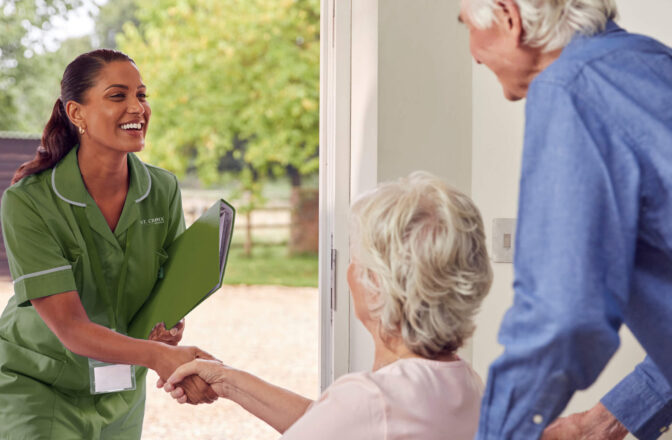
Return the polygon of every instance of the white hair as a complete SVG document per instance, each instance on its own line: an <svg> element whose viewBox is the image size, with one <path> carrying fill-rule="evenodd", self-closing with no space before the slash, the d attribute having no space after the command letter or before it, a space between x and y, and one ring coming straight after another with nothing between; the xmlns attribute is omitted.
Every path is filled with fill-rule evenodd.
<svg viewBox="0 0 672 440"><path fill-rule="evenodd" d="M577 33L589 36L593 35L604 30L608 21L617 18L617 8L615 0L514 0L519 9L524 33L523 42L531 47L539 47L547 51L551 51L565 47ZM463 0L465 10L474 26L483 29L489 28L495 18L495 9L498 5L499 0Z"/></svg>
<svg viewBox="0 0 672 440"><path fill-rule="evenodd" d="M390 335L400 335L407 347L415 353L429 359L456 351L475 330L473 318L490 287L492 280L492 271L486 247L483 223L479 211L468 197L426 172L416 172L405 178L384 184L359 198L352 206L351 219L351 249L358 279L369 293L365 299L373 318L380 320L380 333L383 340Z"/></svg>

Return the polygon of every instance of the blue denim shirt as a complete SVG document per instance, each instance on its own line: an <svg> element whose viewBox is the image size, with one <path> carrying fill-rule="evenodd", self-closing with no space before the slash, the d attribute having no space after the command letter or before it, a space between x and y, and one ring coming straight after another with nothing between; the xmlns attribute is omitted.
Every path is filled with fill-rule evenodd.
<svg viewBox="0 0 672 440"><path fill-rule="evenodd" d="M604 32L590 37L576 36L557 60L533 81L527 95L526 121L515 257L514 304L505 316L498 338L506 350L491 366L483 402L478 439L538 439L545 427L562 412L574 392L591 386L619 345L618 329L626 323L647 353L647 359L602 400L605 405L628 429L641 439L655 439L672 420L672 247L672 49L647 37L629 34L611 21Z"/></svg>

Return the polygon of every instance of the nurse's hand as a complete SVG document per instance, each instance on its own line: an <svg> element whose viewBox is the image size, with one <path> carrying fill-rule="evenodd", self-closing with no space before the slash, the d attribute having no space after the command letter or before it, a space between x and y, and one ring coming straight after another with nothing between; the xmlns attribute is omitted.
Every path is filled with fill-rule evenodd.
<svg viewBox="0 0 672 440"><path fill-rule="evenodd" d="M186 379L199 377L209 384L219 397L228 398L227 391L228 387L226 381L227 375L232 369L218 361L198 359L181 366L174 372L166 382L164 386L164 390L180 403L188 403L188 397L183 389L182 384Z"/></svg>
<svg viewBox="0 0 672 440"><path fill-rule="evenodd" d="M157 323L151 331L148 339L151 340L160 342L171 345L178 345L182 338L184 330L185 324L185 320L181 319L171 330L167 330L163 322Z"/></svg>
<svg viewBox="0 0 672 440"><path fill-rule="evenodd" d="M195 359L202 359L217 360L206 352L196 347L164 346L161 350L162 354L155 359L153 368L162 380L165 380L181 365ZM208 384L198 377L186 378L180 385L185 391L187 395L187 402L193 404L214 402L218 397Z"/></svg>
<svg viewBox="0 0 672 440"><path fill-rule="evenodd" d="M194 405L205 403L208 404L212 403L218 399L218 394L213 388L200 378L196 376L192 376L184 379L179 385L185 392L184 400L188 403Z"/></svg>

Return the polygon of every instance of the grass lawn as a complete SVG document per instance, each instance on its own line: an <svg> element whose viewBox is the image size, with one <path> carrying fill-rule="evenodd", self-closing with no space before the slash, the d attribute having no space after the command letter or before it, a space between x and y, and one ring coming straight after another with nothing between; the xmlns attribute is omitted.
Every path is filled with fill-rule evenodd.
<svg viewBox="0 0 672 440"><path fill-rule="evenodd" d="M252 257L244 257L242 246L234 242L231 247L224 278L224 284L233 285L237 284L258 285L276 285L298 287L318 287L318 256L313 254L289 256L286 245L274 245L256 244L252 250Z"/></svg>

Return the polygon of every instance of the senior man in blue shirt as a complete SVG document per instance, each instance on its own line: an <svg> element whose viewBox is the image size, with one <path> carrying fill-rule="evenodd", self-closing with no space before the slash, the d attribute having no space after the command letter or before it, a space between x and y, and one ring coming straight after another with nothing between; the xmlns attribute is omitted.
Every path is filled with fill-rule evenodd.
<svg viewBox="0 0 672 440"><path fill-rule="evenodd" d="M651 38L628 33L613 21L618 13L614 0L463 0L459 19L469 27L472 56L496 74L508 100L526 99L526 120L515 259L515 299L502 324L499 337L506 350L491 366L482 407L478 440L513 439L623 439L629 431L641 439L657 439L672 420L672 190L672 50ZM618 329L626 323L648 354L645 360L590 411L559 420L543 431L561 412L575 391L591 386L619 345Z"/></svg>

